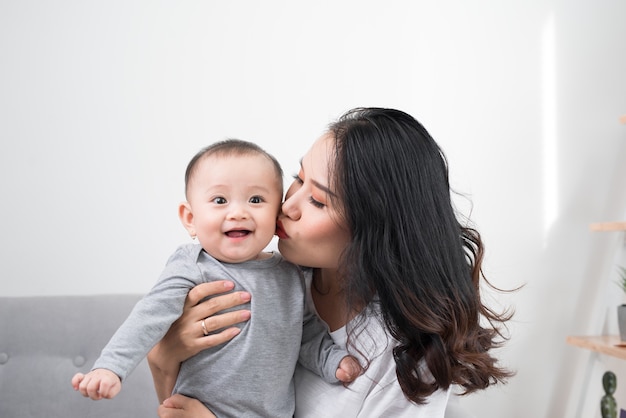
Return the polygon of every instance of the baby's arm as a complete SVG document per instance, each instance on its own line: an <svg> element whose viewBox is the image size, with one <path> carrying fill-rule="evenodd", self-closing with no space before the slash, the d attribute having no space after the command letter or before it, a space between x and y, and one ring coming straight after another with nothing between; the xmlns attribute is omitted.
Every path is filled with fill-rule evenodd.
<svg viewBox="0 0 626 418"><path fill-rule="evenodd" d="M84 396L96 400L114 397L121 389L121 381L127 377L154 346L166 333L171 324L180 316L185 298L190 289L201 280L202 275L194 261L200 248L193 246L181 246L170 258L158 281L148 294L137 303L129 315L111 338L96 360L92 371L86 375L76 374L72 380L72 386Z"/></svg>
<svg viewBox="0 0 626 418"><path fill-rule="evenodd" d="M81 373L77 373L72 379L72 385L75 391L79 391L84 397L88 397L93 400L108 399L114 398L121 390L121 378L111 371L106 369L94 369L85 375Z"/></svg>
<svg viewBox="0 0 626 418"><path fill-rule="evenodd" d="M347 350L334 343L325 326L321 319L314 312L305 309L302 338L300 350L299 361L301 365L317 374L324 380L329 383L335 383L339 382L350 383L361 373L361 367L356 359L348 354Z"/></svg>

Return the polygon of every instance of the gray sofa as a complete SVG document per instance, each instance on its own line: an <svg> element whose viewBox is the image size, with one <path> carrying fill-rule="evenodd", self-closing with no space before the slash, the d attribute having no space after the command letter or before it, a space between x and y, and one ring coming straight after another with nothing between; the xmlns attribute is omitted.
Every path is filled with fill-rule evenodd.
<svg viewBox="0 0 626 418"><path fill-rule="evenodd" d="M0 297L0 418L132 418L155 417L158 404L147 362L143 361L124 383L120 394L112 400L93 401L74 391L70 382L74 373L88 371L108 340L130 312L141 295L99 295L91 296L5 297Z"/></svg>
<svg viewBox="0 0 626 418"><path fill-rule="evenodd" d="M0 297L0 418L132 418L155 417L158 404L147 362L143 361L124 383L120 394L112 400L94 401L83 397L72 389L70 382L74 373L88 371L106 343L130 312L141 295L95 295L88 296L6 297ZM451 398L445 418L463 418L472 416L463 410L455 397Z"/></svg>

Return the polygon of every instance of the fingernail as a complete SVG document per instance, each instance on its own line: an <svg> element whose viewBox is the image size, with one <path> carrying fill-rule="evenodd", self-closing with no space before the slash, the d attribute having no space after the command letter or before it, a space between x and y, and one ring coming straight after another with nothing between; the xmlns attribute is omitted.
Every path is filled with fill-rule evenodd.
<svg viewBox="0 0 626 418"><path fill-rule="evenodd" d="M224 287L228 289L232 289L234 288L234 284L233 282L225 281L224 283Z"/></svg>
<svg viewBox="0 0 626 418"><path fill-rule="evenodd" d="M241 299L244 301L250 301L251 297L251 295L250 294L246 292L242 292L241 295Z"/></svg>

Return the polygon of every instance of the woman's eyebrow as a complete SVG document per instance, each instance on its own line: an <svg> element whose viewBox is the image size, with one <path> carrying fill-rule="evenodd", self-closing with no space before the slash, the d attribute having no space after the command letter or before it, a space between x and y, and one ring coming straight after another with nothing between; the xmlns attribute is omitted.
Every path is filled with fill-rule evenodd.
<svg viewBox="0 0 626 418"><path fill-rule="evenodd" d="M330 195L334 197L337 197L337 195L327 187L318 182L314 180L311 180L314 186L319 189Z"/></svg>
<svg viewBox="0 0 626 418"><path fill-rule="evenodd" d="M317 188L330 195L334 197L338 196L326 186L322 184L317 181L312 179L311 181L313 185ZM304 171L302 165L303 158L301 158L299 162L300 162L300 166L303 171Z"/></svg>

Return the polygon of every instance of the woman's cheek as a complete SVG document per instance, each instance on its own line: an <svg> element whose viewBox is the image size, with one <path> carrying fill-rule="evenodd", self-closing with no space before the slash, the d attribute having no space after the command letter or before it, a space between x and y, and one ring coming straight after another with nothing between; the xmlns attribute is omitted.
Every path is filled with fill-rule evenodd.
<svg viewBox="0 0 626 418"><path fill-rule="evenodd" d="M295 263L311 267L330 268L334 268L338 267L339 259L349 241L349 234L328 216L316 217L312 216L308 217L303 216L299 223L298 228L291 237L283 242L279 240L279 249L285 258ZM307 218L310 222L305 224L301 222Z"/></svg>

